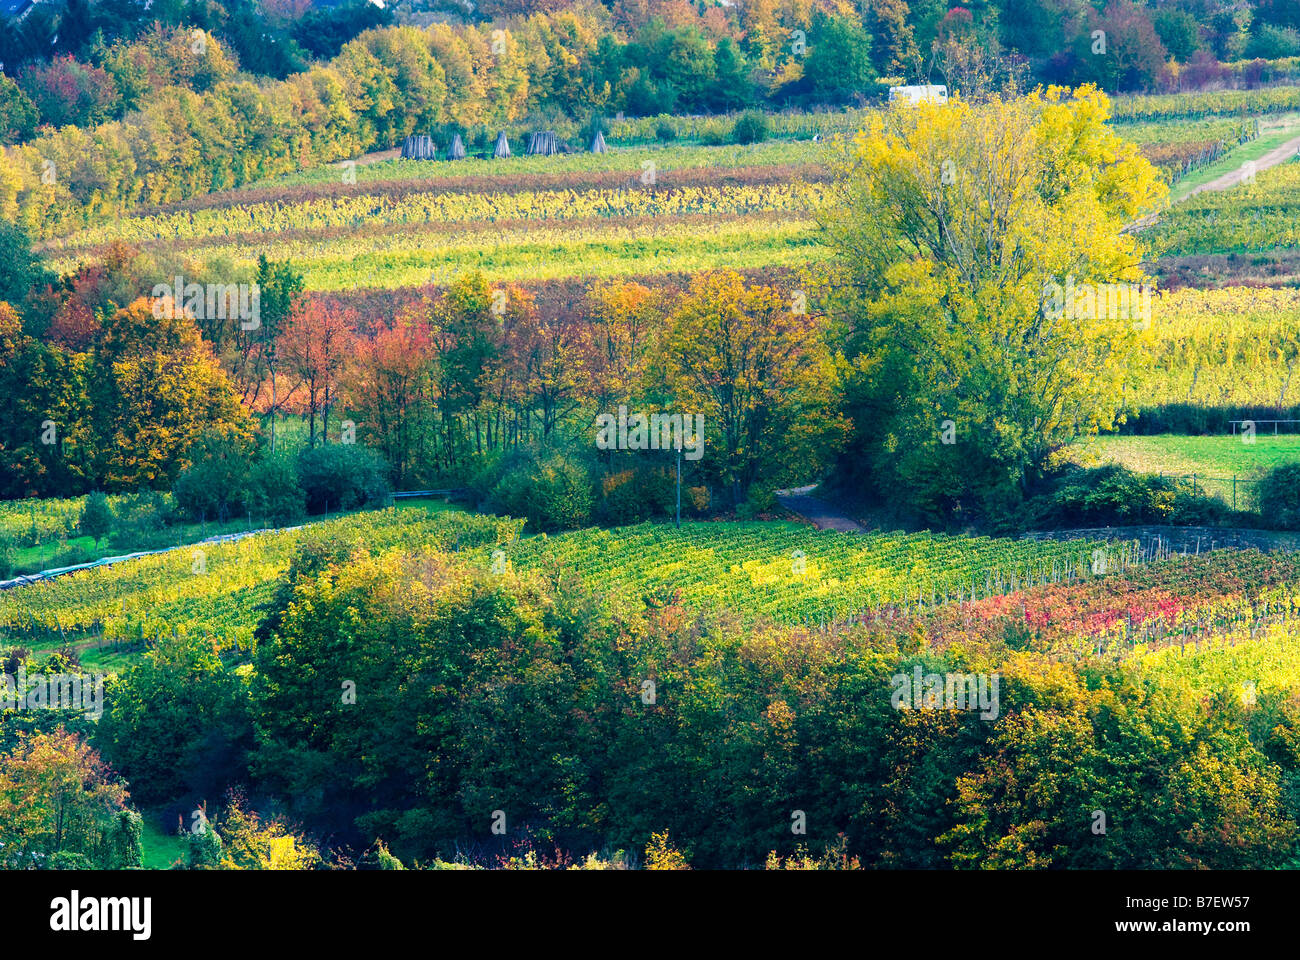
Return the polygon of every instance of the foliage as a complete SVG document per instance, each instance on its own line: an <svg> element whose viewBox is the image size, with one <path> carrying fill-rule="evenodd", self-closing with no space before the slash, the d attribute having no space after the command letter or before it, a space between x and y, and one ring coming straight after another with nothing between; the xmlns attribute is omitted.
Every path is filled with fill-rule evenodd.
<svg viewBox="0 0 1300 960"><path fill-rule="evenodd" d="M525 457L505 471L493 489L488 502L489 508L501 513L524 517L533 531L550 531L579 528L589 523L594 499L591 480L584 465L562 455L555 455L539 459Z"/></svg>
<svg viewBox="0 0 1300 960"><path fill-rule="evenodd" d="M363 505L384 504L391 490L386 476L388 468L383 458L368 448L349 443L345 444L328 444L302 451L297 457L297 474L309 512L318 513L333 510L351 510Z"/></svg>
<svg viewBox="0 0 1300 960"><path fill-rule="evenodd" d="M768 138L768 130L766 120L762 114L751 111L742 115L736 122L733 132L733 139L738 144L748 144L761 142Z"/></svg>
<svg viewBox="0 0 1300 960"><path fill-rule="evenodd" d="M74 734L60 727L46 733L19 733L15 744L0 757L0 841L3 845L3 861L6 869L31 869L49 861L52 868L71 868L70 858L84 857L99 869L126 866L137 857L130 841L131 819L119 819L127 796L123 783L95 750ZM65 854L62 860L52 860L57 854Z"/></svg>
<svg viewBox="0 0 1300 960"><path fill-rule="evenodd" d="M893 491L930 522L1001 513L1009 496L1024 490L1054 448L1076 436L1111 427L1122 408L1122 389L1136 377L1136 324L1107 312L1081 325L1045 297L1049 285L1140 282L1138 246L1122 227L1165 192L1152 167L1104 125L1110 109L1105 96L1087 86L1072 93L1057 88L1010 102L899 105L867 126L840 154L836 203L822 219L837 254L828 278L839 290L830 302L850 310L845 349L853 365L846 412L857 429L841 467L849 483L868 473L879 492Z"/></svg>
<svg viewBox="0 0 1300 960"><path fill-rule="evenodd" d="M179 509L192 519L223 521L242 506L247 495L251 462L251 447L246 438L221 431L207 431L195 444L189 453L190 465L181 471L172 488Z"/></svg>
<svg viewBox="0 0 1300 960"><path fill-rule="evenodd" d="M109 534L113 527L115 519L105 494L98 492L93 492L87 497L78 522L78 528L83 535L90 536L97 542Z"/></svg>
<svg viewBox="0 0 1300 960"><path fill-rule="evenodd" d="M839 373L827 343L825 319L803 310L769 286L746 286L736 273L696 276L685 299L671 317L659 360L665 389L674 400L674 411L703 418L705 449L717 449L708 462L718 481L731 490L734 504L742 504L754 482L808 479L828 463L847 432L848 423L832 411L838 399Z"/></svg>
<svg viewBox="0 0 1300 960"><path fill-rule="evenodd" d="M1228 517L1228 509L1221 501L1200 495L1192 489L1191 483L1173 478L1135 472L1119 465L1109 465L1096 468L1069 472L1058 481L1053 491L1041 497L1042 503L1030 503L1029 510L1038 529L1154 524L1209 525L1222 522Z"/></svg>
<svg viewBox="0 0 1300 960"><path fill-rule="evenodd" d="M1300 463L1289 463L1277 466L1264 476L1260 483L1258 493L1259 512L1271 526L1280 529L1300 529Z"/></svg>

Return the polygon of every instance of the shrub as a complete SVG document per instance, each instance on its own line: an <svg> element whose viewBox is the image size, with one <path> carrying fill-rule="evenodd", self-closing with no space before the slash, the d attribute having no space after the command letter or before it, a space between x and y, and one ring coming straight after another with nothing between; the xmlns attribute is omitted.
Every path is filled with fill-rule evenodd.
<svg viewBox="0 0 1300 960"><path fill-rule="evenodd" d="M107 496L101 492L93 492L87 496L78 523L78 527L82 535L89 536L97 543L110 533L113 527L114 519L113 512L109 505Z"/></svg>
<svg viewBox="0 0 1300 960"><path fill-rule="evenodd" d="M286 572L276 581L271 598L259 607L262 617L255 631L256 640L267 640L279 630L285 614L294 597L294 591L299 583L316 577L331 565L344 563L362 546L357 539L344 536L321 537L308 533L296 545Z"/></svg>
<svg viewBox="0 0 1300 960"><path fill-rule="evenodd" d="M521 461L506 470L489 498L489 506L492 511L525 518L534 531L547 531L580 528L590 522L594 498L591 483L585 467L561 455L553 455L542 462Z"/></svg>
<svg viewBox="0 0 1300 960"><path fill-rule="evenodd" d="M287 526L302 518L306 512L306 496L298 480L294 465L286 456L267 456L255 464L250 474L246 499L246 507L255 518L259 518L274 526Z"/></svg>
<svg viewBox="0 0 1300 960"><path fill-rule="evenodd" d="M1234 514L1221 500L1196 493L1188 483L1154 475L1137 473L1119 465L1109 465L1099 468L1073 470L1059 480L1055 490L1031 506L1037 527L1084 527L1162 523L1177 525L1218 525L1227 522L1249 522L1249 515Z"/></svg>
<svg viewBox="0 0 1300 960"><path fill-rule="evenodd" d="M604 477L600 485L600 497L595 509L595 517L600 523L613 526L631 524L673 513L675 490L673 478L660 469L623 470Z"/></svg>
<svg viewBox="0 0 1300 960"><path fill-rule="evenodd" d="M757 483L750 486L747 501L759 512L767 512L775 509L777 502L774 487L770 484Z"/></svg>
<svg viewBox="0 0 1300 960"><path fill-rule="evenodd" d="M769 132L769 124L765 115L757 111L746 111L736 122L733 128L732 135L733 141L738 144L749 144L761 142L767 139Z"/></svg>
<svg viewBox="0 0 1300 960"><path fill-rule="evenodd" d="M354 509L362 505L383 503L391 493L385 461L372 450L355 444L328 444L302 451L297 460L298 481L305 495L307 510L312 513Z"/></svg>
<svg viewBox="0 0 1300 960"><path fill-rule="evenodd" d="M231 513L242 507L251 464L250 445L242 439L220 431L208 431L197 440L189 452L190 464L181 471L173 487L173 493L179 511L192 519L225 521Z"/></svg>
<svg viewBox="0 0 1300 960"><path fill-rule="evenodd" d="M708 487L702 486L686 487L683 493L683 504L689 508L695 515L702 516L709 511L711 504L711 495Z"/></svg>
<svg viewBox="0 0 1300 960"><path fill-rule="evenodd" d="M126 549L146 548L169 539L165 529L176 521L176 513L174 505L169 497L159 491L145 491L120 498L114 508L114 521L115 531L110 541L115 548Z"/></svg>
<svg viewBox="0 0 1300 960"><path fill-rule="evenodd" d="M1288 463L1273 468L1260 482L1258 489L1259 512L1263 521L1267 526L1279 529L1300 529L1300 463Z"/></svg>
<svg viewBox="0 0 1300 960"><path fill-rule="evenodd" d="M673 123L667 120L662 120L656 125L655 132L655 136L658 141L665 143L669 143L674 142L677 138L677 130Z"/></svg>
<svg viewBox="0 0 1300 960"><path fill-rule="evenodd" d="M464 483L470 494L471 502L477 507L482 507L491 500L494 490L510 466L528 458L516 453L505 454L485 454L474 457Z"/></svg>

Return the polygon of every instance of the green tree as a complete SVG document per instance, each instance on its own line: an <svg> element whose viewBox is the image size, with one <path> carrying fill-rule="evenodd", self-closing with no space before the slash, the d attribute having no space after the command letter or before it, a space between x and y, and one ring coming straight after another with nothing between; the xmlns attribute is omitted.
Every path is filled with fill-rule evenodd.
<svg viewBox="0 0 1300 960"><path fill-rule="evenodd" d="M1083 323L1073 314L1087 311L1087 302L1076 296L1067 308L1044 291L1104 283L1135 284L1143 280L1137 240L1123 228L1165 192L1154 168L1108 128L1109 102L1093 88L1055 89L1012 102L901 105L877 118L840 155L837 198L822 222L836 258L827 276L834 304L850 317L844 346L853 366L846 411L856 428L841 474L851 483L867 483L935 518L980 505L999 512L1025 488L1052 450L1078 436L1111 426L1120 412L1124 386L1137 374L1136 319L1095 307Z"/></svg>
<svg viewBox="0 0 1300 960"><path fill-rule="evenodd" d="M730 38L724 38L718 41L714 54L714 79L709 101L711 108L720 111L733 111L750 105L754 101L755 92L748 65L740 51Z"/></svg>
<svg viewBox="0 0 1300 960"><path fill-rule="evenodd" d="M93 538L96 544L113 530L114 516L105 493L96 491L88 495L79 518L78 527L82 534Z"/></svg>
<svg viewBox="0 0 1300 960"><path fill-rule="evenodd" d="M832 410L838 402L838 374L826 341L825 319L807 311L798 297L787 299L768 286L747 286L737 273L725 272L695 277L689 293L669 320L654 375L663 397L672 399L674 412L704 417L705 447L702 464L730 489L736 506L746 499L753 483L815 478L837 449L848 424Z"/></svg>
<svg viewBox="0 0 1300 960"><path fill-rule="evenodd" d="M1170 55L1179 63L1187 63L1191 57L1201 47L1199 24L1193 15L1184 10L1166 8L1156 10L1152 16L1153 25L1156 33Z"/></svg>
<svg viewBox="0 0 1300 960"><path fill-rule="evenodd" d="M178 508L191 519L223 522L233 513L245 506L249 495L249 477L252 466L251 445L246 438L228 431L216 429L205 431L188 452L189 463L178 475L172 489Z"/></svg>
<svg viewBox="0 0 1300 960"><path fill-rule="evenodd" d="M12 79L7 76L0 75L0 145L8 145L24 141L31 137L35 129L38 118L37 109L30 99Z"/></svg>
<svg viewBox="0 0 1300 960"><path fill-rule="evenodd" d="M20 310L34 290L44 283L52 283L55 278L43 266L39 257L32 250L30 239L20 226L0 218L0 263L4 263L4 270L0 271L0 302L7 302Z"/></svg>
<svg viewBox="0 0 1300 960"><path fill-rule="evenodd" d="M872 64L872 38L860 25L846 18L819 13L814 19L804 71L804 81L815 100L830 103L842 103L873 89L876 72Z"/></svg>
<svg viewBox="0 0 1300 960"><path fill-rule="evenodd" d="M242 772L249 743L244 686L238 675L226 669L207 638L164 637L106 691L107 706L95 732L95 743L131 783L137 802L159 804L185 797L219 796Z"/></svg>

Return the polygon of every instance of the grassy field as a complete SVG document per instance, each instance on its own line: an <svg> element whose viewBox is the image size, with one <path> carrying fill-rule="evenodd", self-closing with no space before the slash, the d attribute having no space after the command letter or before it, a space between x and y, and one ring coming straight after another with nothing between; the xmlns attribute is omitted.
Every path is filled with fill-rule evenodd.
<svg viewBox="0 0 1300 960"><path fill-rule="evenodd" d="M144 855L143 862L144 869L168 869L177 861L184 861L187 850L186 840L172 832L165 832L158 824L153 816L146 815L143 822L142 841Z"/></svg>
<svg viewBox="0 0 1300 960"><path fill-rule="evenodd" d="M1138 472L1195 477L1198 488L1231 504L1233 495L1233 475L1237 477L1237 507L1249 507L1254 501L1255 481L1272 468L1283 463L1300 461L1300 435L1278 435L1260 432L1253 443L1243 442L1242 436L1102 436L1078 443L1069 450L1070 459L1086 467L1115 462Z"/></svg>

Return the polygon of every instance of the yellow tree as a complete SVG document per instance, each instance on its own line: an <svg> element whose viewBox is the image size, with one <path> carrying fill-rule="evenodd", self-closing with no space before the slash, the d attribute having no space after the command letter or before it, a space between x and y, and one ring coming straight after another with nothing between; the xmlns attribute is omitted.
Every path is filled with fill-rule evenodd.
<svg viewBox="0 0 1300 960"><path fill-rule="evenodd" d="M1104 290L1146 283L1138 240L1124 228L1166 192L1154 168L1106 125L1110 104L1102 93L1088 86L1073 92L1057 88L1008 102L899 105L875 117L837 153L835 200L821 220L825 239L834 253L825 277L831 308L847 318L847 352L856 371L848 387L849 415L858 426L845 472L854 480L873 479L878 490L906 489L936 514L951 513L973 498L1011 496L1054 449L1081 434L1111 427L1120 411L1124 387L1135 377L1137 336L1145 321L1131 308L1108 310ZM1075 294L1092 290L1091 301Z"/></svg>
<svg viewBox="0 0 1300 960"><path fill-rule="evenodd" d="M847 432L847 422L836 413L838 378L834 357L825 342L825 320L799 308L771 286L748 286L735 271L696 276L687 296L669 320L653 373L673 402L673 412L705 418L705 457L712 472L731 489L734 503L740 505L756 482L767 484L816 478Z"/></svg>
<svg viewBox="0 0 1300 960"><path fill-rule="evenodd" d="M247 439L252 437L253 425L230 380L199 333L195 320L179 309L156 308L142 299L104 319L104 335L93 356L89 388L99 444L96 481L114 488L162 484L175 478L185 461L187 451L205 430L222 430Z"/></svg>

